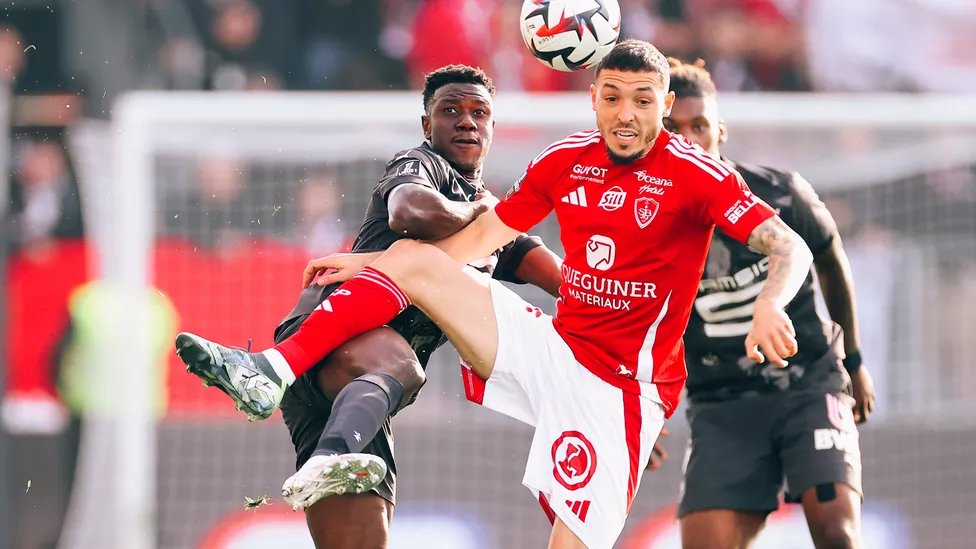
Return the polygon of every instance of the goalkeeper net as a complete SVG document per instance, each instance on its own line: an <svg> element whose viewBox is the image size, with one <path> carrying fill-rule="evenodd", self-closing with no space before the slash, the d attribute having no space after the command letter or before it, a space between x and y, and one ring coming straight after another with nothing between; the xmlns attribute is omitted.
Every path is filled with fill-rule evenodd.
<svg viewBox="0 0 976 549"><path fill-rule="evenodd" d="M90 166L80 172L89 230L96 244L98 272L123 302L105 317L108 331L125 336L120 345L101 349L98 383L111 403L87 421L70 531L62 547L219 548L258 543L276 547L312 548L301 514L288 512L278 496L282 481L294 471L294 453L281 417L249 425L220 391L202 388L171 352L173 328L156 321L159 295L179 314L178 329L197 332L226 344L263 348L271 344L273 329L297 299L299 274L308 258L348 248L359 226L371 188L394 152L421 143L420 96L383 93L335 94L254 94L154 93L129 95L116 106L112 128L94 126L76 133L73 148ZM837 218L855 272L865 357L879 390L878 414L862 433L867 547L962 549L976 534L967 499L976 485L968 458L976 443L976 360L967 348L976 314L976 103L972 98L727 95L721 105L732 136L724 152L733 159L798 170L813 184ZM435 354L422 397L395 419L400 492L390 547L512 548L545 546L549 526L535 500L519 485L531 434L529 428L465 402L453 349ZM585 95L499 96L495 140L484 173L489 189L502 194L535 154L551 142L594 124ZM665 443L673 457L660 471L645 475L622 547L677 547L672 521L686 431L680 412ZM763 534L761 547L783 547L776 539L807 539L788 511ZM557 227L550 218L534 231L560 253ZM523 296L551 313L553 301L537 289L518 287ZM274 504L244 512L245 501L268 494Z"/></svg>

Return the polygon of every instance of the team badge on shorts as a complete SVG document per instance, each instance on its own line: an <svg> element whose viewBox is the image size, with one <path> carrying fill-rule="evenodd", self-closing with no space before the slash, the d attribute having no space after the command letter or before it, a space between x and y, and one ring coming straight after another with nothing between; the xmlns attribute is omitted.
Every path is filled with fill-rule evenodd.
<svg viewBox="0 0 976 549"><path fill-rule="evenodd" d="M635 216L638 226L642 229L647 227L654 219L659 209L659 203L654 199L647 197L641 197L635 200Z"/></svg>
<svg viewBox="0 0 976 549"><path fill-rule="evenodd" d="M579 431L565 431L557 438L552 447L552 455L554 467L554 477L562 486L569 490L577 490L588 484L596 470L597 456L592 444Z"/></svg>

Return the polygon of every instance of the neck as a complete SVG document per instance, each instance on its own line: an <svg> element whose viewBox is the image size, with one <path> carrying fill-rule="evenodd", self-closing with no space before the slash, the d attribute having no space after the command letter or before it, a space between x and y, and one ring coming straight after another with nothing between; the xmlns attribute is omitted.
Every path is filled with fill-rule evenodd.
<svg viewBox="0 0 976 549"><path fill-rule="evenodd" d="M467 180L471 182L481 182L481 175L483 170L480 167L473 171L469 171L458 169L460 168L455 167L459 174Z"/></svg>

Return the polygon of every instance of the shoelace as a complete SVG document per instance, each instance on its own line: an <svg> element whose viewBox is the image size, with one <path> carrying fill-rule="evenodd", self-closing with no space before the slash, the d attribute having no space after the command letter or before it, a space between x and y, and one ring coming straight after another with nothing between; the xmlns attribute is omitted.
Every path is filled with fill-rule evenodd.
<svg viewBox="0 0 976 549"><path fill-rule="evenodd" d="M250 337L248 340L247 348L246 349L235 346L231 347L231 348L249 353L250 354L251 354L251 350L252 340Z"/></svg>

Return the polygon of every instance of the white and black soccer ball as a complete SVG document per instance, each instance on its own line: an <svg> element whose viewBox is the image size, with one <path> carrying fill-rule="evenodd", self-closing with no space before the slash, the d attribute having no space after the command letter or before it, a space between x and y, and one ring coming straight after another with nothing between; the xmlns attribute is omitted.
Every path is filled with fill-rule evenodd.
<svg viewBox="0 0 976 549"><path fill-rule="evenodd" d="M552 68L567 72L591 67L600 61L614 46L618 40L621 16L617 0L524 0L520 20L522 37L529 50L539 61Z"/></svg>

